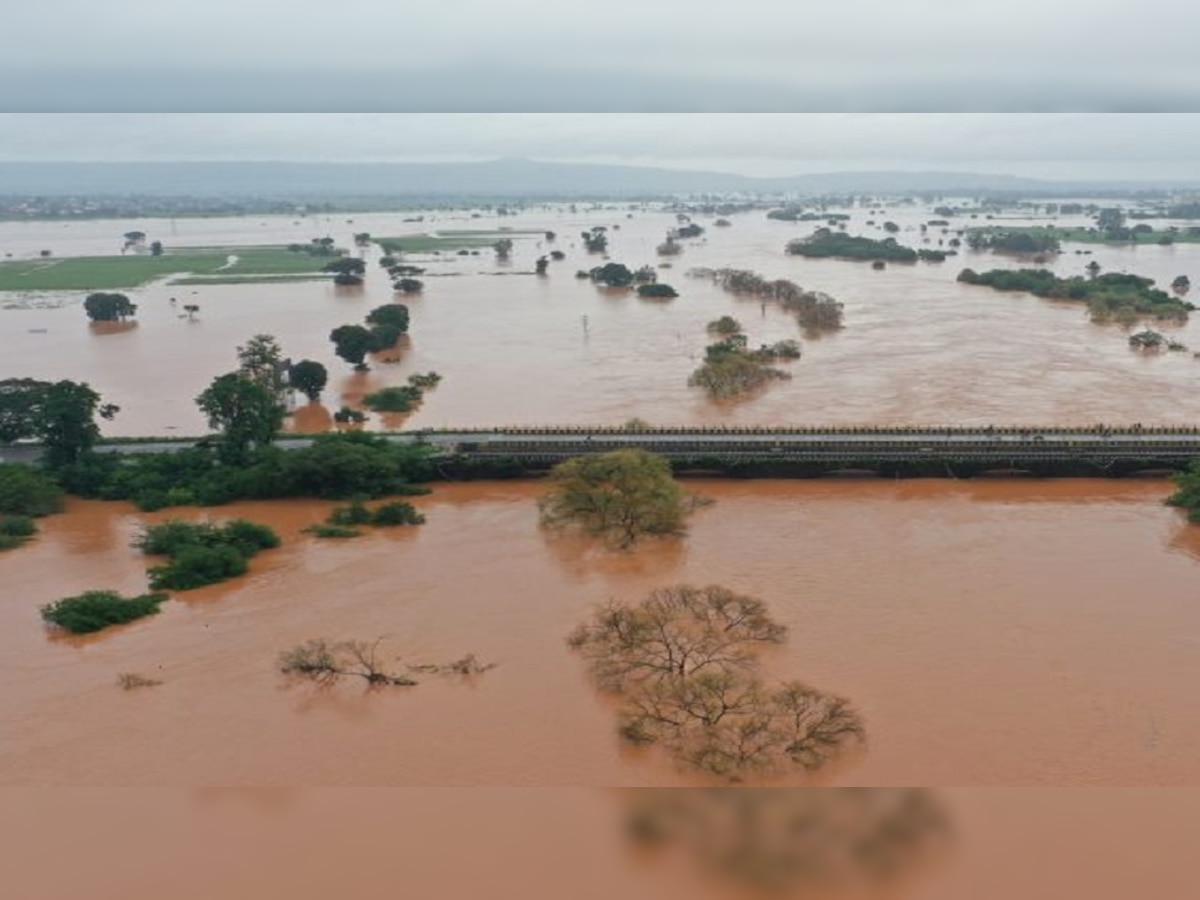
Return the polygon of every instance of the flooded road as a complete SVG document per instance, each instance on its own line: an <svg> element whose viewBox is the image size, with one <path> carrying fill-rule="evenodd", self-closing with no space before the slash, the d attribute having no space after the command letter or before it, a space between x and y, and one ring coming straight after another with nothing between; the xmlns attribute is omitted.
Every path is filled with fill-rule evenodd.
<svg viewBox="0 0 1200 900"><path fill-rule="evenodd" d="M685 540L648 544L628 554L599 551L587 540L546 535L536 524L537 483L444 485L417 501L430 520L419 529L381 530L352 541L321 542L299 531L324 517L330 504L304 501L243 504L188 515L246 516L278 528L285 544L254 559L248 578L178 595L156 616L85 639L49 633L37 616L40 605L90 588L143 591L146 559L128 545L141 522L165 519L113 503L74 501L31 546L0 556L0 649L8 679L0 698L0 782L9 785L670 785L690 782L654 752L630 752L616 740L614 710L596 694L563 638L595 604L678 582L719 583L763 598L791 635L768 663L772 675L800 679L852 699L865 718L869 747L820 778L838 785L1197 785L1200 725L1192 687L1200 676L1200 607L1195 602L1200 536L1160 502L1169 489L1162 481L950 481L688 482L717 503L701 510ZM313 637L375 639L405 663L440 663L471 653L499 667L472 681L423 675L417 688L368 692L353 684L326 690L288 683L275 669L280 651ZM114 683L122 671L160 678L162 686L125 692Z"/></svg>
<svg viewBox="0 0 1200 900"><path fill-rule="evenodd" d="M394 363L378 363L368 375L356 375L332 353L328 332L394 297L372 249L366 286L342 290L328 283L204 286L153 285L130 293L140 306L136 326L110 334L91 330L78 306L82 293L57 297L0 295L0 305L44 308L0 308L0 354L6 375L87 380L123 411L105 430L114 435L201 433L205 426L192 401L216 375L235 367L235 348L256 333L273 333L291 359L315 358L332 374L323 407L297 416L292 428L328 428L330 411L380 386L402 384L413 372L438 371L445 379L410 417L372 418L371 427L619 423L634 416L656 424L952 423L1081 424L1134 422L1189 423L1200 417L1200 397L1192 388L1200 368L1190 352L1147 356L1130 351L1120 327L1091 325L1083 307L956 283L961 268L1018 267L1029 262L967 251L940 264L891 265L880 273L865 263L786 257L783 245L816 226L767 220L761 211L732 216L730 228L711 228L658 274L682 293L673 302L643 301L631 293L603 291L573 275L604 260L584 252L577 233L593 224L611 225L609 257L633 267L660 262L654 250L676 218L663 212L572 212L556 208L476 221L463 213L430 213L422 224L404 223L402 214L325 217L0 224L0 251L25 258L50 245L56 254L116 251L121 233L135 226L171 246L302 242L328 233L348 247L354 231L390 236L420 230L506 227L557 231L554 245L517 235L512 262L500 265L486 248L479 256L420 257L426 291L406 300L412 313L411 337ZM803 343L804 357L787 367L795 377L745 401L716 405L685 383L704 355L706 322L730 313L743 321L752 344L803 337L790 316L683 275L690 267L743 267L831 294L845 304L845 330ZM1086 262L1154 277L1164 287L1178 274L1200 279L1200 244L1091 248L1092 255L1061 254L1048 264L1061 274L1082 274ZM856 209L849 231L886 237L866 220L897 220L902 242L922 247L918 225L934 215L927 209L893 209L882 215ZM556 247L567 255L543 280L532 275L534 259ZM1170 334L1200 350L1200 318ZM202 307L195 322L180 316L185 301ZM952 237L930 228L930 246ZM954 228L985 223L960 217Z"/></svg>

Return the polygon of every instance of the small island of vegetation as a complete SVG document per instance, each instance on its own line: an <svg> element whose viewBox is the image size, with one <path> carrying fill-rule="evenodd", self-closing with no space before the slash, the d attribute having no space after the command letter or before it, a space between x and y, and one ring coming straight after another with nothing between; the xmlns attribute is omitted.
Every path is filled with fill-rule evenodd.
<svg viewBox="0 0 1200 900"><path fill-rule="evenodd" d="M821 227L811 237L789 241L785 248L786 254L811 258L833 258L868 261L881 260L900 262L915 262L918 258L917 252L896 242L892 237L879 241L869 238L849 235Z"/></svg>
<svg viewBox="0 0 1200 900"><path fill-rule="evenodd" d="M962 283L987 286L999 291L1023 291L1048 299L1085 302L1094 323L1114 321L1129 326L1144 318L1180 322L1185 321L1195 306L1155 287L1153 279L1120 273L1109 273L1090 278L1078 277L1060 278L1050 271L1043 269L996 270L979 273L967 268L960 273L957 280Z"/></svg>

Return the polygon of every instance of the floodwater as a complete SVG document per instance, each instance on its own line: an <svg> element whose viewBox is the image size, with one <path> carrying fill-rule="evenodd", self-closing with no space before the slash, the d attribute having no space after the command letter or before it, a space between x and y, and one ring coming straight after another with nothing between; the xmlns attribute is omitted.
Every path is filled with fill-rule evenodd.
<svg viewBox="0 0 1200 900"><path fill-rule="evenodd" d="M40 900L148 900L168 895L182 900L351 897L373 900L396 897L579 898L583 900L752 900L765 897L813 900L1012 900L1126 900L1131 897L1189 900L1195 896L1194 834L1200 823L1200 791L1174 789L1052 791L956 790L920 792L919 801L939 810L949 829L906 844L884 877L848 866L847 816L864 798L843 792L760 790L684 797L704 818L693 836L655 848L641 847L629 838L630 812L663 799L643 790L476 788L343 790L206 788L192 791L159 789L68 791L0 790L5 886L12 896ZM715 808L735 806L804 814L802 832L788 832L786 818L737 822L712 816ZM792 876L758 891L748 889L744 873L771 872L773 864Z"/></svg>
<svg viewBox="0 0 1200 900"><path fill-rule="evenodd" d="M413 416L373 421L370 427L620 423L634 416L658 424L958 423L1079 424L1135 422L1192 423L1200 416L1200 395L1192 390L1200 365L1190 352L1146 356L1130 350L1120 327L1092 325L1082 307L956 283L960 269L1021 266L1016 259L966 252L941 264L892 265L880 273L864 263L788 258L782 251L787 239L808 234L814 225L768 221L762 211L732 216L730 228L711 228L659 275L682 292L675 301L642 301L629 292L604 292L573 275L602 261L583 252L578 232L594 224L610 225L610 257L634 267L658 261L654 251L675 216L660 212L610 210L578 213L555 207L503 218L470 219L466 214L431 213L421 225L403 223L401 214L343 217L156 220L0 224L0 252L26 259L46 247L58 255L117 252L121 233L135 227L169 246L299 242L328 234L347 247L355 230L388 236L421 229L488 228L553 229L566 256L543 280L531 275L534 259L553 246L517 236L512 263L499 265L487 249L477 256L417 260L429 268L424 295L407 299L412 315L411 336L394 363L378 363L368 375L356 375L332 353L328 332L394 299L385 273L372 263L362 289L340 289L328 283L186 287L158 284L130 293L140 306L136 327L108 334L89 329L79 305L82 293L58 297L2 295L0 314L0 357L5 375L85 379L123 410L105 429L115 435L203 433L204 423L192 400L214 377L235 367L235 347L257 333L275 334L288 357L316 359L332 372L324 407L296 418L296 429L327 428L329 411L379 386L403 383L411 373L438 370L445 378ZM845 330L804 343L804 359L787 366L795 377L741 403L716 405L686 383L707 342L704 324L726 313L743 320L752 343L802 337L792 317L683 275L697 266L747 268L831 294L845 304ZM1155 277L1163 287L1181 273L1200 281L1200 244L1095 248L1089 257L1066 252L1050 263L1060 273L1082 273L1087 262ZM885 236L865 220L895 219L904 242L921 247L917 226L934 215L927 209L893 209L882 215L855 209L850 231ZM1200 316L1171 334L1200 351ZM196 322L180 316L185 301L202 307ZM950 237L933 228L930 247ZM982 223L964 217L954 227Z"/></svg>
<svg viewBox="0 0 1200 900"><path fill-rule="evenodd" d="M1200 807L1200 745L1200 716L1193 692L1200 676L1200 531L1161 503L1171 488L1162 481L690 481L716 503L697 512L689 536L617 554L537 527L537 482L441 485L416 501L429 523L338 543L302 535L332 504L296 500L144 514L125 504L73 500L26 548L0 555L0 865L7 894L41 900L186 898L461 897L758 897L712 860L779 857L791 840L746 817L746 805L827 808L804 819L828 861L846 855L836 838L859 794L789 790L796 785L924 786L918 797L947 824L883 885L833 864L832 895L805 881L769 896L972 898L1194 898L1197 878L1191 847ZM446 376L414 416L372 421L372 427L620 422L634 416L656 423L1195 422L1200 408L1191 353L1146 357L1128 351L1121 329L1090 325L1082 308L955 284L958 269L1019 264L968 254L941 265L889 266L785 258L782 244L809 229L743 214L694 243L661 276L683 292L670 304L601 292L571 276L591 264L571 236L591 224L614 224L611 258L640 266L674 219L661 213L570 213L556 208L498 221L515 228L553 228L567 257L543 280L521 274L546 247L520 241L508 268L485 255L432 262L400 360L357 376L331 354L327 332L393 297L377 268L358 292L320 284L144 288L136 327L89 330L75 296L0 296L0 376L85 379L123 408L109 434L198 433L204 426L190 399L234 363L234 347L259 331L277 335L290 357L320 359L334 373L324 405L298 410L293 428L328 429L331 408L430 368ZM654 752L630 752L616 738L614 708L596 693L563 638L597 603L678 582L719 583L762 597L791 634L766 660L771 676L801 679L852 699L865 718L869 745L810 781L786 779L744 801L726 792L695 792L695 814L714 817L662 855L630 846L629 809L658 801L649 788L700 785ZM285 545L256 557L246 578L175 596L157 616L86 638L60 636L40 622L39 606L91 588L144 591L147 560L129 545L141 524L171 517L248 517L276 527ZM799 336L791 318L681 276L687 267L729 265L791 279L846 303L845 330L805 344L794 378L742 403L716 407L685 384L706 343L705 322L732 313L758 342ZM251 244L433 227L490 227L495 221L443 215L416 227L392 217L0 224L0 253L111 253L131 227L171 245ZM318 688L285 680L275 665L280 651L314 637L374 639L396 665L448 662L470 652L498 667L472 680L425 674L413 689ZM1107 270L1200 278L1200 245L1064 253L1052 267L1072 273L1094 258ZM161 686L123 692L115 678L131 671L162 680ZM894 209L886 215L909 229L932 214ZM1172 331L1200 350L1195 322ZM177 317L184 301L202 306L195 323ZM741 831L717 807L739 804ZM1021 790L1046 785L1088 787L1067 793Z"/></svg>
<svg viewBox="0 0 1200 900"><path fill-rule="evenodd" d="M74 500L33 545L0 556L0 651L7 679L0 697L0 783L11 785L639 786L695 783L653 752L630 752L616 739L614 710L594 691L563 638L598 602L635 598L671 582L718 583L759 596L791 631L787 643L767 658L771 675L802 680L852 699L865 718L870 746L824 773L815 783L841 785L1103 786L1199 785L1200 720L1193 689L1200 675L1200 608L1195 601L1200 536L1162 502L1169 486L1160 481L691 482L716 503L699 510L687 539L647 544L627 554L597 550L588 540L547 535L536 524L537 483L443 485L417 501L430 520L420 528L381 530L352 541L320 541L299 531L324 517L330 504L304 501L243 504L188 515L246 516L279 529L285 546L257 557L247 578L178 595L156 616L85 639L55 636L38 620L39 605L91 588L144 589L146 559L128 545L140 523L169 515L137 513L124 504ZM288 682L275 668L280 651L315 637L381 639L385 654L413 664L446 662L470 652L498 667L471 681L427 675L416 688L368 692L356 684L325 690ZM160 678L162 686L126 692L114 684L122 671Z"/></svg>

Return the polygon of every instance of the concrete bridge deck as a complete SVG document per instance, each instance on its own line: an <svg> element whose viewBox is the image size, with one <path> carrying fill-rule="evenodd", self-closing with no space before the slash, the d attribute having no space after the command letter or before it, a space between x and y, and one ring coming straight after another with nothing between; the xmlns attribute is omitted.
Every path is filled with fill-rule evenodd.
<svg viewBox="0 0 1200 900"><path fill-rule="evenodd" d="M697 427L632 429L588 426L473 429L430 429L384 435L389 441L430 445L439 462L476 467L482 475L488 465L503 461L535 471L571 457L634 446L665 456L681 469L729 470L731 474L815 475L839 470L869 470L882 474L969 475L998 469L1053 475L1118 475L1149 470L1182 470L1200 459L1200 427L1136 426L1074 427L753 427L745 428ZM105 443L97 450L129 454L173 451L196 445L196 438L164 441ZM0 448L0 460L36 459L37 447ZM276 443L284 450L312 445L313 437L280 437Z"/></svg>

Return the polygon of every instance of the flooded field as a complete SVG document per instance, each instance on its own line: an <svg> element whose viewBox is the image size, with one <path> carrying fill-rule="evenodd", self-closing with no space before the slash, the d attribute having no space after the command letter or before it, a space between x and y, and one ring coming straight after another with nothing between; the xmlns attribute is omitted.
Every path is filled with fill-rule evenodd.
<svg viewBox="0 0 1200 900"><path fill-rule="evenodd" d="M0 651L8 679L0 696L0 785L646 786L699 784L656 754L621 747L612 706L597 695L563 638L598 603L679 582L718 583L764 598L791 636L767 661L771 672L849 697L865 717L869 746L818 777L834 785L1029 786L1199 785L1200 719L1192 689L1200 675L1200 530L1161 504L1171 487L1163 481L829 481L691 483L717 502L699 512L689 537L612 555L581 539L548 537L537 527L537 483L441 485L418 501L428 525L324 543L300 532L325 517L331 504L298 500L175 512L190 517L243 515L277 528L285 546L255 558L248 578L175 596L157 616L86 639L51 634L37 616L40 605L89 589L144 590L146 559L128 545L142 522L163 520L123 504L74 501L27 547L0 556ZM968 253L941 264L888 265L786 258L783 244L810 229L748 213L690 243L659 275L682 293L667 303L599 290L573 273L601 262L578 246L581 228L610 224L610 258L634 267L653 262L672 214L548 209L499 220L514 229L553 229L566 256L543 280L528 273L550 245L519 237L510 265L482 255L431 259L399 360L357 375L333 356L327 333L394 297L372 250L366 286L343 290L326 283L185 287L158 283L130 293L140 308L136 324L90 329L75 296L0 295L0 377L85 379L123 411L104 428L112 435L197 434L205 426L191 399L235 363L234 348L258 332L276 335L289 357L321 360L333 375L324 405L297 411L294 430L329 429L330 409L429 369L445 376L414 415L372 419L374 428L623 422L635 416L657 424L970 423L1195 423L1200 417L1193 353L1134 354L1121 328L1089 324L1084 307L956 284L959 269L1020 266L1012 258ZM685 385L707 342L705 323L727 313L742 319L753 344L802 337L790 316L683 276L693 266L748 268L831 294L845 304L845 330L804 344L791 379L741 403L716 405ZM443 213L409 226L399 216L0 224L0 252L26 259L49 247L57 255L115 252L122 232L137 226L169 247L285 243L331 234L348 247L353 233L495 226ZM419 687L384 692L290 684L276 670L280 651L313 637L372 639L407 663L442 663L471 652L499 666L474 680L424 676ZM1081 273L1087 261L1169 281L1180 273L1200 278L1200 244L1066 252L1049 264L1061 274ZM889 210L909 244L929 210ZM163 680L158 688L124 692L114 683L126 671ZM1200 350L1198 319L1169 331ZM179 314L183 302L200 305L195 322Z"/></svg>
<svg viewBox="0 0 1200 900"><path fill-rule="evenodd" d="M0 354L6 374L87 380L123 412L104 428L113 435L201 433L205 424L191 401L215 376L234 367L234 348L258 332L274 334L290 358L320 360L332 373L323 407L296 417L296 429L329 427L328 411L381 386L402 384L411 373L436 370L445 380L408 419L372 417L371 427L618 423L635 416L657 424L923 423L1192 423L1200 413L1200 397L1191 388L1200 369L1191 352L1143 356L1128 349L1122 328L1090 324L1084 307L955 283L959 270L1022 266L1012 257L968 252L939 264L891 265L877 272L865 263L786 257L784 244L815 226L767 220L761 211L731 217L732 228L711 228L658 274L682 293L673 302L639 300L633 293L602 291L573 274L603 261L583 251L578 232L595 224L621 227L610 232L609 257L633 267L659 262L654 250L676 218L667 213L549 209L476 221L463 214L430 214L418 225L398 214L331 217L0 224L0 251L24 259L50 247L56 255L116 252L123 232L135 226L171 247L303 242L328 234L348 248L357 230L384 237L422 230L483 228L550 229L559 235L554 245L516 235L512 262L501 265L486 248L479 256L415 257L427 269L424 294L407 299L413 323L398 360L359 376L334 355L327 334L395 296L371 249L366 285L348 289L321 282L264 285L174 286L160 283L129 293L140 306L136 323L116 331L90 328L79 306L82 296L0 294L0 327ZM742 320L752 344L802 337L792 317L683 275L698 266L747 268L831 294L845 304L845 330L803 344L804 358L787 366L795 377L743 402L716 405L686 383L708 342L704 324L727 313ZM1200 277L1200 243L1166 246L1090 247L1091 255L1062 254L1048 265L1063 274L1082 274L1086 262L1154 277L1164 287L1178 274ZM849 231L886 237L866 219L898 221L902 242L922 247L917 226L934 215L927 209L893 209L884 214L856 210ZM567 254L543 280L532 275L534 259L554 247ZM1200 325L1166 328L1176 339L1200 349ZM181 314L184 302L201 306L195 322ZM932 246L950 237L931 227ZM955 228L984 222L961 218Z"/></svg>
<svg viewBox="0 0 1200 900"><path fill-rule="evenodd" d="M719 583L762 597L791 634L767 662L772 674L806 681L852 699L865 717L869 746L821 775L820 783L843 785L1196 785L1200 727L1192 688L1200 674L1200 609L1195 602L1200 536L1160 502L1169 489L1161 482L1073 481L691 482L716 503L698 512L690 537L621 553L599 552L586 540L548 536L537 527L535 483L448 485L417 501L429 524L341 542L320 542L299 530L323 518L330 504L313 502L239 504L206 513L247 516L278 528L285 544L256 558L245 579L176 595L159 615L88 638L66 638L49 633L38 618L39 605L89 588L144 589L146 559L128 545L140 523L166 517L136 513L123 504L76 501L31 546L0 556L0 647L8 679L0 698L0 779L6 785L666 785L694 783L653 752L630 752L617 741L614 710L596 694L563 638L596 604L610 598L637 599L653 588L678 582ZM313 637L382 639L387 653L413 663L445 662L471 652L499 667L473 680L424 676L418 687L369 692L349 684L326 690L289 683L275 669L280 651ZM153 689L121 691L114 682L120 672L138 672L164 681Z"/></svg>

